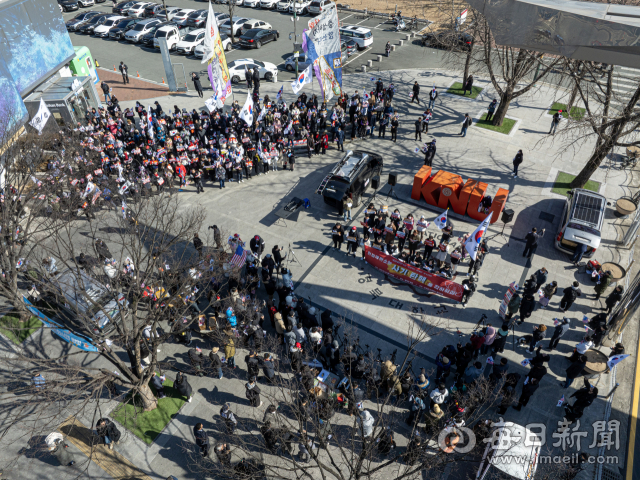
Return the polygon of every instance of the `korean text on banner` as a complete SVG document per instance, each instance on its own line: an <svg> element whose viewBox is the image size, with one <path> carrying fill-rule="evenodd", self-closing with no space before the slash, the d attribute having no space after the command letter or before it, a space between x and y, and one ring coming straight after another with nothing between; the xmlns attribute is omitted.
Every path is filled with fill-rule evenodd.
<svg viewBox="0 0 640 480"><path fill-rule="evenodd" d="M305 33L307 38L306 44L307 48L306 52L308 58L315 66L314 70L322 88L325 100L333 94L340 95L342 82L342 71L339 26L337 9L333 8L324 11L318 16L308 21L308 29Z"/></svg>
<svg viewBox="0 0 640 480"><path fill-rule="evenodd" d="M461 285L457 283L430 273L403 262L391 256L385 254L376 248L365 246L365 260L374 267L388 275L404 282L427 290L439 294L457 301L461 301L463 293L463 289Z"/></svg>
<svg viewBox="0 0 640 480"><path fill-rule="evenodd" d="M206 58L208 62L208 75L213 90L217 97L217 105L220 109L232 91L231 80L221 39L218 29L211 3L210 2L205 33L205 54L203 57L203 64Z"/></svg>
<svg viewBox="0 0 640 480"><path fill-rule="evenodd" d="M30 122L30 125L38 131L38 134L41 134L43 129L51 115L51 114L43 99L41 97L39 108L36 114Z"/></svg>

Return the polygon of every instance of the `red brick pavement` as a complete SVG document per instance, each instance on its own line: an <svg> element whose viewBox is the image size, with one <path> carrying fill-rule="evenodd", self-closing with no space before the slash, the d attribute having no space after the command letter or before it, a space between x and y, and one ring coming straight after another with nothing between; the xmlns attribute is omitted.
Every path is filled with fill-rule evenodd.
<svg viewBox="0 0 640 480"><path fill-rule="evenodd" d="M112 89L111 93L115 95L119 101L139 100L157 97L170 94L168 87L163 85L159 85L130 75L128 84L124 85L121 73L99 68L98 73L101 81L106 81ZM96 87L101 100L104 101L104 96L99 83Z"/></svg>

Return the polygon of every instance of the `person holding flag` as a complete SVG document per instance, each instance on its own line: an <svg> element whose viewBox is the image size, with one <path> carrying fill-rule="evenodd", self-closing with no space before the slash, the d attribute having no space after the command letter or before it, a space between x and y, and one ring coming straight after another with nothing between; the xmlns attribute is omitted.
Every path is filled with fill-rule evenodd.
<svg viewBox="0 0 640 480"><path fill-rule="evenodd" d="M302 89L304 85L312 82L311 64L303 72L299 74L298 78L293 82L291 83L291 87L294 94L296 94Z"/></svg>
<svg viewBox="0 0 640 480"><path fill-rule="evenodd" d="M469 254L472 260L476 260L479 247L482 241L483 236L490 223L493 212L491 212L485 219L474 231L469 237L465 243L464 246L466 250Z"/></svg>
<svg viewBox="0 0 640 480"><path fill-rule="evenodd" d="M279 103L280 101L283 97L283 87L282 85L278 92L276 98L276 103ZM284 100L283 101L284 103Z"/></svg>

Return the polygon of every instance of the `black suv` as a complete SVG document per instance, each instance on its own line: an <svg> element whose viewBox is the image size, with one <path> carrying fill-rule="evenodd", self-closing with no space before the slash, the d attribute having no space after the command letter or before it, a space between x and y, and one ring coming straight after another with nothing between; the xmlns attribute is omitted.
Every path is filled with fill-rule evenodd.
<svg viewBox="0 0 640 480"><path fill-rule="evenodd" d="M79 9L79 5L77 1L78 0L58 0L58 3L62 8L64 12L74 11Z"/></svg>
<svg viewBox="0 0 640 480"><path fill-rule="evenodd" d="M110 16L113 14L102 14L93 17L86 23L78 29L78 33L87 34L91 35L93 32L96 26L100 25Z"/></svg>
<svg viewBox="0 0 640 480"><path fill-rule="evenodd" d="M155 37L156 31L160 28L167 25L171 25L175 23L172 22L163 22L154 26L148 33L144 35L140 41L141 44L145 45L149 45L153 46L153 41Z"/></svg>
<svg viewBox="0 0 640 480"><path fill-rule="evenodd" d="M133 28L136 24L140 23L143 19L129 18L125 18L120 20L119 20L109 32L109 38L120 40L124 39L124 36L127 31Z"/></svg>

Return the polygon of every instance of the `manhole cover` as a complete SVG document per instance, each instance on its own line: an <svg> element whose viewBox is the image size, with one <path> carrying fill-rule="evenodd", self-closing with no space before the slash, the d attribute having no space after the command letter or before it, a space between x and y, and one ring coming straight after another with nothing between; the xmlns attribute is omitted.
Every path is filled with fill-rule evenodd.
<svg viewBox="0 0 640 480"><path fill-rule="evenodd" d="M555 218L555 215L550 214L546 212L540 212L539 217L540 220L546 221L550 223L553 223Z"/></svg>
<svg viewBox="0 0 640 480"><path fill-rule="evenodd" d="M620 474L611 470L607 468L603 468L602 473L601 480L622 480L622 478Z"/></svg>

